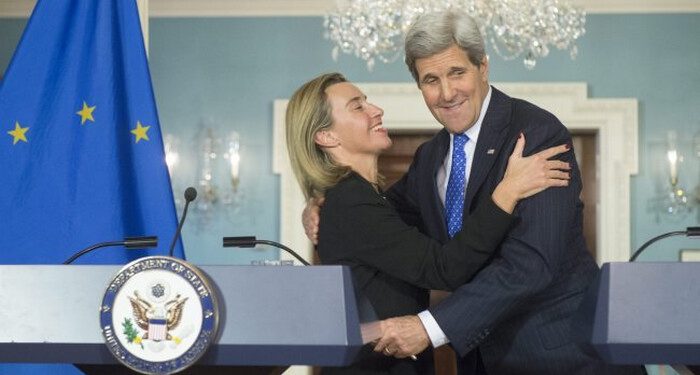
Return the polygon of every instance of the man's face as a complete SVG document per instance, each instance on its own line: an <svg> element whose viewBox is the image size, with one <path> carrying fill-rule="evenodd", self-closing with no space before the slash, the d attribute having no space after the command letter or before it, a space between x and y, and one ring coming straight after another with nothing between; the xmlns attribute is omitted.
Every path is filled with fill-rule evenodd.
<svg viewBox="0 0 700 375"><path fill-rule="evenodd" d="M466 53L454 43L452 46L432 56L415 60L418 74L418 83L426 104L435 118L451 133L462 133L474 125L479 117L482 104L488 92L488 62L486 57L479 67L471 63Z"/></svg>

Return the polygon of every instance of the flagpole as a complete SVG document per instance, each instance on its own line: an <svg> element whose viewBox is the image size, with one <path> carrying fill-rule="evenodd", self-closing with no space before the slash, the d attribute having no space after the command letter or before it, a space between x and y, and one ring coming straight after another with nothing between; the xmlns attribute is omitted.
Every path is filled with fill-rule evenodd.
<svg viewBox="0 0 700 375"><path fill-rule="evenodd" d="M143 36L144 43L144 47L146 52L147 58L149 53L149 0L136 0L139 13L140 22Z"/></svg>

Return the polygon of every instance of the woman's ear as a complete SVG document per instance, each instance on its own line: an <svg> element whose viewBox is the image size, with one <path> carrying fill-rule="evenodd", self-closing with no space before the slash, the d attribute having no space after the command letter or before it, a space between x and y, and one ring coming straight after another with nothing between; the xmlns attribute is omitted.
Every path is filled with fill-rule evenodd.
<svg viewBox="0 0 700 375"><path fill-rule="evenodd" d="M315 143L322 147L335 147L340 145L340 140L334 136L332 132L327 130L322 130L315 133L314 137Z"/></svg>

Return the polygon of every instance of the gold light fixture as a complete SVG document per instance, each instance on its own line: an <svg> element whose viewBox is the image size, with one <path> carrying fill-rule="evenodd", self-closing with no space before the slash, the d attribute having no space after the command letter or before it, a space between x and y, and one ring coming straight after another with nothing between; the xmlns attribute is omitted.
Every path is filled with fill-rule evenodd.
<svg viewBox="0 0 700 375"><path fill-rule="evenodd" d="M190 180L187 176L194 170L195 185L199 194L197 199L193 204L194 213L201 224L206 224L216 215L224 217L234 213L240 206L242 202L242 193L240 187L240 176L241 156L240 137L238 133L234 131L223 132L214 130L206 121L202 121L195 138L194 147L189 150L183 150L180 139L173 135L169 134L165 136L165 157L175 191L179 191L181 186L192 185L182 180ZM181 206L185 203L175 194L176 206ZM188 159L185 154L194 156Z"/></svg>

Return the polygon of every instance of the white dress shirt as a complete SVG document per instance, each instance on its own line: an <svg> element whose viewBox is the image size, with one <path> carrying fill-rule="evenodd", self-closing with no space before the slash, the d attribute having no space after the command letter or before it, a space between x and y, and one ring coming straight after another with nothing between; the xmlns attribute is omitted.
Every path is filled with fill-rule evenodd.
<svg viewBox="0 0 700 375"><path fill-rule="evenodd" d="M492 90L490 86L482 105L479 117L474 125L464 133L469 137L469 141L464 145L466 158L467 158L465 176L465 190L468 185L470 173L480 129L487 109L490 102ZM427 309L417 314L427 332L433 346L436 348L450 342L432 315ZM450 144L448 152L442 164L437 173L436 180L439 196L444 208L447 186L451 170L451 166L453 142L453 134L450 134Z"/></svg>

